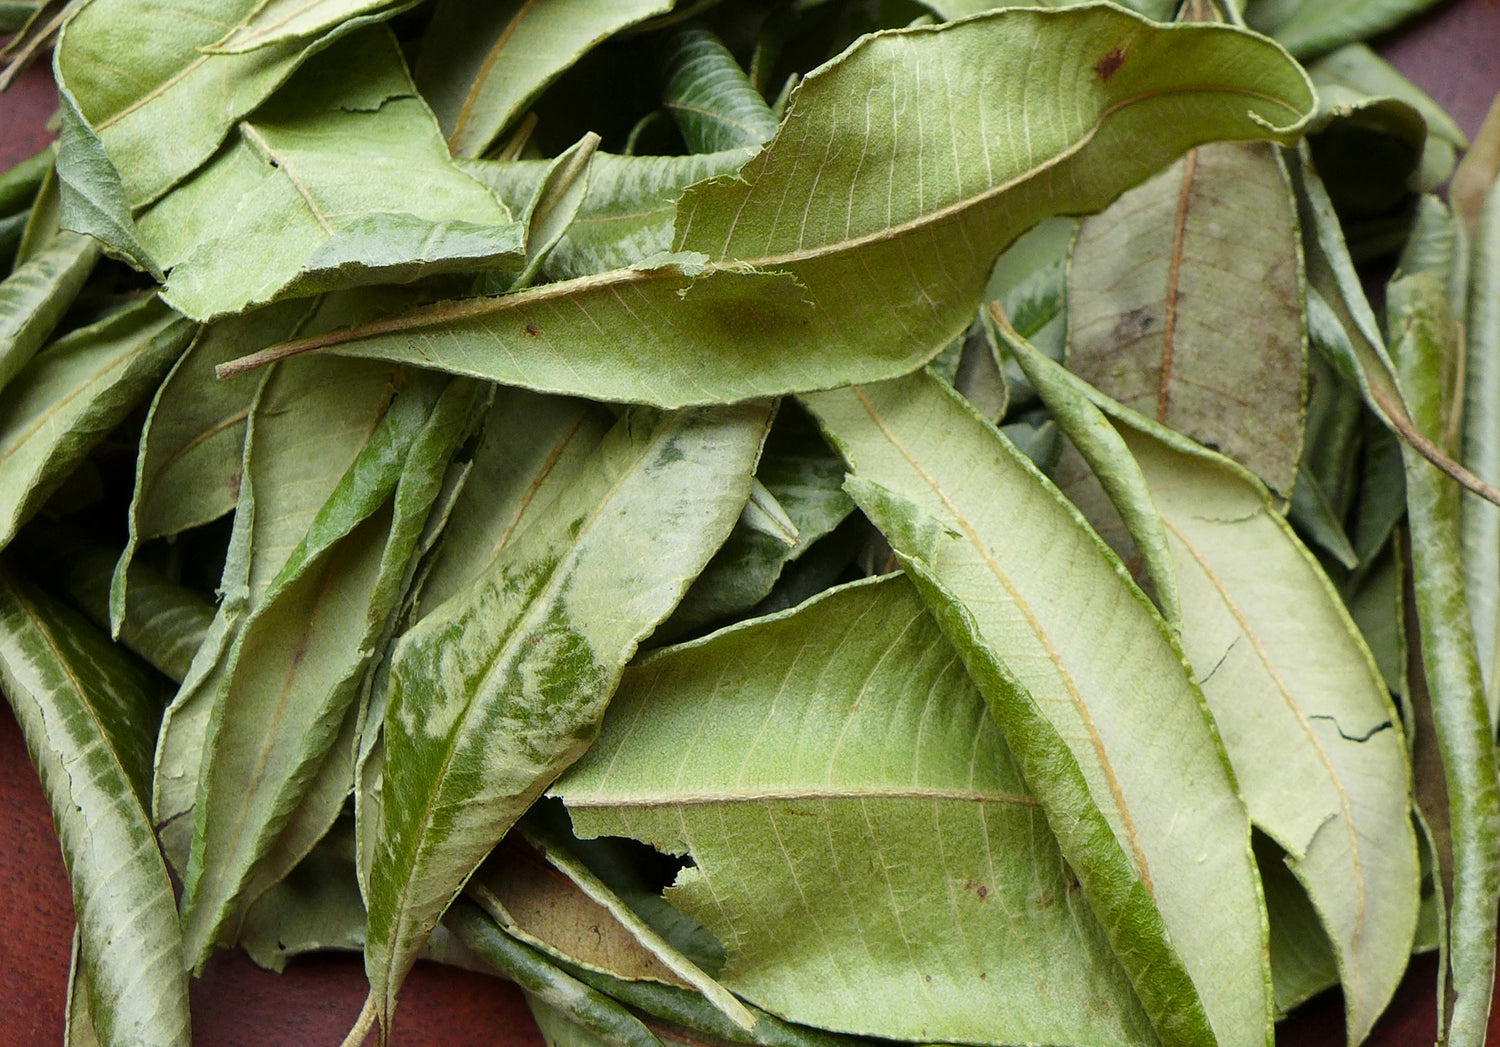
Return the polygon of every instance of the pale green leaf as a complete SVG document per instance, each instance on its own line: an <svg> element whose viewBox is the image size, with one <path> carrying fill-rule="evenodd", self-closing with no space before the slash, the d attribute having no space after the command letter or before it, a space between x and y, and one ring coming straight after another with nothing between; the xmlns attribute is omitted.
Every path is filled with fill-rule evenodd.
<svg viewBox="0 0 1500 1047"><path fill-rule="evenodd" d="M658 641L685 635L690 631L744 614L770 594L784 568L801 557L817 541L832 532L850 513L854 505L842 488L844 472L842 458L832 452L802 411L789 404L782 404L757 471L758 478L785 513L795 535L791 543L740 522L657 634Z"/></svg>
<svg viewBox="0 0 1500 1047"><path fill-rule="evenodd" d="M669 43L664 54L665 78L662 104L673 117L691 154L706 154L738 148L760 147L776 133L777 119L726 46L707 29L691 28L679 32Z"/></svg>
<svg viewBox="0 0 1500 1047"><path fill-rule="evenodd" d="M592 0L505 0L477 3L472 0L440 0L424 37L415 70L417 83L435 111L453 156L482 156L523 109L532 103L541 91L595 45L623 29L670 10L675 0L617 0L603 5Z"/></svg>
<svg viewBox="0 0 1500 1047"><path fill-rule="evenodd" d="M1250 0L1245 6L1245 18L1250 27L1273 37L1299 58L1308 58L1369 37L1388 29L1433 5L1438 0Z"/></svg>
<svg viewBox="0 0 1500 1047"><path fill-rule="evenodd" d="M74 905L80 936L80 961L89 989L89 1011L101 1047L187 1047L190 1041L187 990L172 885L146 811L154 725L160 714L159 690L150 674L73 611L20 584L8 571L0 576L0 681L19 722L49 802L74 891Z"/></svg>
<svg viewBox="0 0 1500 1047"><path fill-rule="evenodd" d="M1305 890L1284 864L1284 852L1264 837L1257 836L1255 849L1270 921L1270 959L1278 1017L1316 995L1339 984L1339 974L1335 956L1318 914L1309 901Z"/></svg>
<svg viewBox="0 0 1500 1047"><path fill-rule="evenodd" d="M554 279L569 279L629 267L672 248L677 199L690 184L738 170L753 154L753 149L736 149L714 154L681 156L626 156L596 152L589 168L587 192L571 223L548 255L543 268ZM551 161L526 160L501 162L461 161L458 167L491 187L513 212L519 213L551 169Z"/></svg>
<svg viewBox="0 0 1500 1047"><path fill-rule="evenodd" d="M1184 613L1177 591L1176 570L1166 531L1141 469L1121 435L1077 383L1069 380L1066 373L1003 323L997 326L1011 353L1061 429L1087 463L1093 475L1107 495L1118 518L1128 532L1132 550L1151 579L1154 598L1168 624L1180 634L1184 627ZM1107 541L1106 531L1083 504L1078 507ZM1129 564L1135 557L1120 555ZM1122 547L1110 542L1119 554Z"/></svg>
<svg viewBox="0 0 1500 1047"><path fill-rule="evenodd" d="M1372 657L1330 582L1276 510L1270 494L1247 471L1171 432L1100 398L1121 425L1120 437L1139 468L1144 487L1129 492L1147 501L1167 536L1176 591L1182 610L1182 645L1212 711L1251 819L1287 853L1286 864L1306 890L1332 943L1345 993L1350 1044L1362 1042L1402 978L1416 921L1419 883L1417 847L1408 816L1411 773L1399 720ZM1092 395L1033 350L1019 354L1049 405ZM1097 471L1117 468L1118 451L1075 438ZM1140 545L1152 536L1138 509L1126 516ZM1078 427L1069 413L1053 411L1071 437Z"/></svg>
<svg viewBox="0 0 1500 1047"><path fill-rule="evenodd" d="M61 31L53 60L61 93L70 100L78 120L77 132L95 145L90 162L112 166L109 178L97 166L82 184L93 187L113 181L117 194L106 210L118 224L128 221L130 211L150 203L205 163L230 133L236 122L264 102L307 57L379 15L347 19L313 40L294 39L243 54L215 54L208 50L261 8L262 0L188 0L164 17L152 0L100 0L84 5Z"/></svg>
<svg viewBox="0 0 1500 1047"><path fill-rule="evenodd" d="M777 136L733 178L719 178L689 190L679 202L674 254L655 263L492 298L437 304L407 316L291 343L242 364L332 345L338 353L403 360L534 388L672 406L835 386L907 373L968 329L997 252L1046 215L1093 210L1204 138L1287 137L1299 127L1313 101L1307 81L1273 44L1239 30L1210 25L1157 26L1104 6L1060 11L1012 10L945 26L871 35L803 81ZM928 120L924 106L948 116Z"/></svg>
<svg viewBox="0 0 1500 1047"><path fill-rule="evenodd" d="M65 1026L64 1041L65 1047L99 1047L99 1040L92 1020L87 973L80 961L80 936L75 926L70 961L68 999L65 1015Z"/></svg>
<svg viewBox="0 0 1500 1047"><path fill-rule="evenodd" d="M384 721L386 759L379 837L368 879L369 928L365 962L377 1015L387 1031L396 992L437 919L482 858L552 779L586 749L627 659L672 608L727 534L749 495L751 477L770 416L765 404L668 414L644 410L625 413L568 488L554 493L484 575L440 606L400 639L391 658L389 702Z"/></svg>
<svg viewBox="0 0 1500 1047"><path fill-rule="evenodd" d="M466 427L477 387L429 373L408 380L307 528L305 536L261 596L227 656L226 681L209 726L182 905L185 954L198 967L215 944L232 942L251 902L291 869L334 821L352 784L354 707L364 676L402 591L409 560L450 455ZM275 483L278 463L271 462L265 477Z"/></svg>
<svg viewBox="0 0 1500 1047"><path fill-rule="evenodd" d="M588 196L591 164L600 140L597 134L588 131L579 141L548 164L546 171L520 215L520 220L526 229L524 264L522 271L505 290L520 290L534 283L551 253L567 234Z"/></svg>
<svg viewBox="0 0 1500 1047"><path fill-rule="evenodd" d="M55 342L23 368L7 389L0 408L0 543L7 543L26 520L102 439L148 396L196 332L196 326L177 315L153 296Z"/></svg>
<svg viewBox="0 0 1500 1047"><path fill-rule="evenodd" d="M1172 544L1184 616L1183 645L1213 712L1252 820L1288 853L1287 864L1307 892L1334 946L1345 994L1350 1044L1361 1043L1390 999L1405 969L1416 920L1418 895L1417 847L1407 815L1411 785L1403 732L1380 675L1332 586L1260 489L1206 455L1195 458L1134 432L1124 437L1140 464Z"/></svg>
<svg viewBox="0 0 1500 1047"><path fill-rule="evenodd" d="M1465 342L1463 429L1463 461L1481 479L1500 485L1500 178L1492 183L1470 239L1468 302ZM1466 591L1472 614L1475 639L1492 721L1500 718L1500 673L1495 672L1500 650L1500 509L1474 496L1464 496L1461 509Z"/></svg>
<svg viewBox="0 0 1500 1047"><path fill-rule="evenodd" d="M854 499L888 539L977 680L1079 880L1164 1041L1268 1044L1272 1003L1269 977L1262 967L1266 922L1250 851L1249 826L1207 709L1163 620L1073 509L1014 447L935 378L913 378L803 398L850 464ZM1162 777L1195 783L1190 800L1161 787Z"/></svg>
<svg viewBox="0 0 1500 1047"><path fill-rule="evenodd" d="M288 296L302 296L361 284L406 282L425 275L517 262L524 230L485 188L452 166L425 103L415 93L391 34L379 27L353 35L309 62L276 97L236 126L235 135L206 167L139 216L140 237L168 276L163 297L186 314L205 319ZM225 199L238 201L226 214L221 205Z"/></svg>
<svg viewBox="0 0 1500 1047"><path fill-rule="evenodd" d="M647 659L628 670L597 743L555 786L582 836L630 836L694 860L668 892L669 899L716 934L729 956L719 980L749 1001L786 1019L837 1031L903 1039L988 1043L1155 1043L1152 1028L1092 911L1073 898L1077 887L982 698L909 581L892 579L839 589L788 614L752 622Z"/></svg>
<svg viewBox="0 0 1500 1047"><path fill-rule="evenodd" d="M1109 396L1243 463L1283 496L1292 492L1301 448L1306 377L1296 213L1280 160L1269 145L1205 145L1080 225L1068 272L1068 368Z"/></svg>
<svg viewBox="0 0 1500 1047"><path fill-rule="evenodd" d="M306 41L334 29L347 20L375 16L389 18L413 6L413 0L261 0L251 12L220 41L201 50L210 54L235 54L297 41Z"/></svg>
<svg viewBox="0 0 1500 1047"><path fill-rule="evenodd" d="M98 244L90 237L66 231L60 233L35 255L18 266L0 285L0 388L6 387L43 346L79 293L100 255Z"/></svg>
<svg viewBox="0 0 1500 1047"><path fill-rule="evenodd" d="M242 632L247 615L259 605L271 583L304 540L316 517L379 423L391 398L394 373L389 367L331 367L311 360L274 371L264 380L248 420L234 528L220 585L221 605L187 676L165 715L158 745L153 813L170 860L181 876L186 874L189 844L210 721L228 686L229 653Z"/></svg>
<svg viewBox="0 0 1500 1047"><path fill-rule="evenodd" d="M1446 787L1452 855L1448 966L1452 980L1444 1010L1451 1008L1447 1043L1482 1044L1493 994L1497 904L1500 900L1500 783L1497 779L1494 741L1463 583L1459 512L1460 488L1404 444L1415 607L1421 630L1421 660L1430 697L1431 718ZM1395 280L1387 293L1393 352L1415 424L1430 441L1441 442L1449 415L1443 374L1450 373L1456 339L1442 284L1430 274L1418 273Z"/></svg>
<svg viewBox="0 0 1500 1047"><path fill-rule="evenodd" d="M488 572L500 557L535 500L548 501L548 492L566 487L583 468L613 422L609 412L589 402L546 396L519 389L501 388L488 412L482 435L472 457L472 469L450 513L437 547L419 582L412 619L420 622L441 604Z"/></svg>
<svg viewBox="0 0 1500 1047"><path fill-rule="evenodd" d="M117 630L127 611L129 575L139 545L154 538L167 537L210 522L234 509L239 497L246 421L260 382L251 375L219 382L212 369L250 344L270 344L297 330L307 314L306 303L290 303L215 323L203 329L158 387L141 435L135 473L135 484L128 516L128 537L110 593L111 626Z"/></svg>

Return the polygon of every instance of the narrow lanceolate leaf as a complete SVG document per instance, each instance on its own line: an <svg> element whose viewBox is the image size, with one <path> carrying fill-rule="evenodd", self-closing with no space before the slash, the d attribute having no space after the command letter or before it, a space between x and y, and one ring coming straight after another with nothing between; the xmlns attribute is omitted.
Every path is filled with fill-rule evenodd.
<svg viewBox="0 0 1500 1047"><path fill-rule="evenodd" d="M1463 461L1470 470L1489 483L1500 484L1500 178L1491 186L1471 237L1464 380ZM1470 604L1477 647L1492 722L1500 718L1500 674L1495 671L1500 648L1500 508L1466 494L1461 509L1466 592Z"/></svg>
<svg viewBox="0 0 1500 1047"><path fill-rule="evenodd" d="M599 1043L611 1047L662 1047L661 1043L642 1021L623 1006L583 984L555 966L539 951L507 935L474 902L460 899L444 922L469 950L528 993L536 995L588 1030Z"/></svg>
<svg viewBox="0 0 1500 1047"><path fill-rule="evenodd" d="M567 233L588 195L589 170L601 138L589 131L580 140L549 163L546 172L519 217L525 229L524 268L507 290L519 290L531 285L541 274L548 256Z"/></svg>
<svg viewBox="0 0 1500 1047"><path fill-rule="evenodd" d="M803 398L851 466L851 494L893 546L981 687L1062 847L1164 1041L1245 1044L1269 1043L1272 1000L1264 969L1265 921L1250 850L1249 824L1203 701L1165 624L1126 572L1065 501L1014 447L934 377L917 377ZM1161 791L1163 776L1196 783L1190 800Z"/></svg>
<svg viewBox="0 0 1500 1047"><path fill-rule="evenodd" d="M1167 623L1180 633L1184 625L1183 611L1177 591L1176 572L1168 538L1140 467L1116 429L1078 383L1069 380L1067 373L1014 332L1006 321L997 325L1010 351L1068 439L1088 463L1089 469L1107 494L1153 584L1153 593ZM1080 503L1079 508L1103 537L1107 529Z"/></svg>
<svg viewBox="0 0 1500 1047"><path fill-rule="evenodd" d="M853 510L853 502L843 490L843 460L831 450L802 411L783 403L756 475L793 527L790 538L750 526L744 517L692 587L656 638L683 636L690 630L728 620L749 610L770 594L784 568L808 550L814 542L833 531Z"/></svg>
<svg viewBox="0 0 1500 1047"><path fill-rule="evenodd" d="M111 627L117 630L127 614L129 574L138 545L152 539L174 535L216 519L233 510L239 498L247 416L260 384L252 375L220 382L213 378L213 368L250 344L270 344L295 331L307 313L306 303L288 303L216 323L203 329L158 387L146 419L137 456L135 485L128 516L128 537L110 593Z"/></svg>
<svg viewBox="0 0 1500 1047"><path fill-rule="evenodd" d="M292 867L333 822L353 781L352 742L340 743L371 657L400 595L407 564L450 455L465 428L477 388L428 373L409 382L309 527L307 535L266 591L229 656L231 665L224 697L214 712L195 814L195 835L182 904L185 954L190 963L200 963L215 944L232 942L250 904ZM317 780L326 770L332 777L325 795Z"/></svg>
<svg viewBox="0 0 1500 1047"><path fill-rule="evenodd" d="M333 25L328 33L307 40L295 39L243 54L218 54L208 50L262 7L261 0L190 0L168 19L156 18L149 0L108 0L84 5L59 35L54 62L61 90L72 100L87 136L95 140L112 168L125 213L152 202L208 160L239 119L263 103L309 55L370 19L357 17ZM133 75L120 76L121 64L127 60Z"/></svg>
<svg viewBox="0 0 1500 1047"><path fill-rule="evenodd" d="M570 225L548 255L543 268L552 279L569 279L632 266L672 248L677 199L690 184L738 170L754 154L752 149L734 149L716 153L681 156L626 156L596 152L590 164L586 194ZM522 160L501 162L461 161L458 167L491 187L513 213L519 213L551 169L552 161Z"/></svg>
<svg viewBox="0 0 1500 1047"><path fill-rule="evenodd" d="M502 388L488 412L481 437L473 453L471 472L449 515L441 538L418 584L412 619L419 622L452 596L487 573L498 560L539 497L544 505L552 492L569 484L589 464L589 458L614 421L606 408L585 401L546 396L519 389Z"/></svg>
<svg viewBox="0 0 1500 1047"><path fill-rule="evenodd" d="M1402 729L1376 666L1335 589L1277 511L1270 494L1246 470L1135 414L1109 405L1121 426L1119 434L1143 481L1134 500L1116 498L1123 515L1143 495L1167 537L1176 594L1181 604L1181 641L1215 719L1253 823L1279 844L1333 944L1345 995L1350 1044L1362 1042L1404 973L1416 922L1420 879L1416 841L1410 821L1411 773ZM1049 406L1093 394L1033 350L1017 353ZM1093 441L1073 439L1099 473L1118 469L1118 463ZM1142 545L1155 534L1134 511L1125 517ZM1070 437L1079 428L1070 411L1053 411Z"/></svg>
<svg viewBox="0 0 1500 1047"><path fill-rule="evenodd" d="M709 30L691 27L678 33L669 44L663 60L666 68L662 103L674 118L690 153L703 154L743 147L760 147L776 133L776 117L730 52Z"/></svg>
<svg viewBox="0 0 1500 1047"><path fill-rule="evenodd" d="M265 380L248 420L243 473L233 531L221 581L219 611L181 688L166 712L158 745L153 809L169 858L181 875L186 873L189 843L211 718L226 692L231 650L243 631L246 618L261 602L267 589L308 534L310 526L383 417L393 392L394 370L386 367L328 367L328 361L306 361L272 372Z"/></svg>
<svg viewBox="0 0 1500 1047"><path fill-rule="evenodd" d="M1025 229L1047 215L1095 210L1182 151L1208 138L1285 137L1295 132L1313 102L1306 79L1273 44L1238 30L1216 26L1158 27L1117 9L1098 7L1060 11L1012 10L951 25L871 35L803 81L778 135L737 174L692 188L679 203L673 256L654 263L494 298L442 303L398 318L281 346L271 356L333 345L339 353L404 360L527 387L669 406L823 388L906 373L951 343L971 322L996 254Z"/></svg>
<svg viewBox="0 0 1500 1047"><path fill-rule="evenodd" d="M871 1036L971 1043L1130 1044L1158 1042L1095 911L1075 898L1076 883L982 696L908 580L898 578L839 589L793 612L749 623L647 659L628 670L597 743L555 786L582 836L630 836L694 860L667 892L670 900L717 935L729 956L719 980L756 1005L797 1023Z"/></svg>
<svg viewBox="0 0 1500 1047"><path fill-rule="evenodd" d="M437 5L423 41L415 72L418 85L436 113L454 156L476 157L485 153L517 115L591 47L622 29L671 10L674 0L622 0L602 5L586 0L505 0L476 7L461 0L445 0Z"/></svg>
<svg viewBox="0 0 1500 1047"><path fill-rule="evenodd" d="M1359 41L1390 28L1434 4L1437 0L1298 0L1290 4L1276 0L1251 0L1245 6L1245 17L1251 27L1272 36L1299 58L1314 56L1352 42Z"/></svg>
<svg viewBox="0 0 1500 1047"><path fill-rule="evenodd" d="M78 294L100 255L98 244L91 237L63 231L33 257L22 264L0 284L0 387L6 386L42 347Z"/></svg>
<svg viewBox="0 0 1500 1047"><path fill-rule="evenodd" d="M118 634L120 644L136 653L173 681L183 680L216 610L208 596L175 583L148 562L133 563L130 573L136 599ZM109 602L111 582L119 555L118 550L66 520L40 520L21 530L12 548L35 577L43 577L101 629L110 629Z"/></svg>
<svg viewBox="0 0 1500 1047"><path fill-rule="evenodd" d="M1463 584L1458 487L1404 445L1416 610L1421 629L1421 661L1430 698L1433 732L1441 757L1447 796L1453 860L1448 966L1452 980L1449 998L1441 1002L1452 1011L1447 1042L1457 1045L1483 1043L1493 992L1497 900L1500 896L1500 787L1496 775L1495 747ZM1448 418L1443 378L1456 343L1442 285L1430 275L1417 273L1394 282L1388 291L1393 350L1414 420L1429 439L1441 440Z"/></svg>
<svg viewBox="0 0 1500 1047"><path fill-rule="evenodd" d="M204 319L287 296L300 296L363 284L411 281L421 275L518 261L524 230L485 188L453 167L430 114L407 76L393 37L381 27L351 36L309 62L278 96L236 127L234 138L198 173L139 217L140 238L168 276L164 298L186 314ZM220 204L227 198L238 202L226 215Z"/></svg>
<svg viewBox="0 0 1500 1047"><path fill-rule="evenodd" d="M344 22L355 18L366 19L373 15L387 18L411 6L410 0L263 0L218 43L204 50L209 53L222 54L241 53L297 40L308 41L334 29Z"/></svg>
<svg viewBox="0 0 1500 1047"><path fill-rule="evenodd" d="M10 384L0 411L0 546L8 542L18 529L98 442L148 396L197 330L153 296L89 327L68 334L32 360Z"/></svg>
<svg viewBox="0 0 1500 1047"><path fill-rule="evenodd" d="M1081 222L1068 279L1068 368L1114 399L1238 460L1284 497L1293 491L1301 446L1305 376L1300 257L1295 209L1280 160L1269 145L1221 144L1197 148L1166 171L1123 196L1102 213Z"/></svg>
<svg viewBox="0 0 1500 1047"><path fill-rule="evenodd" d="M637 913L579 858L571 852L561 835L537 828L522 832L524 837L532 846L542 848L548 862L566 877L574 892L590 904L605 909L608 919L628 933L639 948L647 952L658 968L667 971L665 982L696 990L739 1029L745 1032L752 1031L757 1023L756 1017L720 983L684 953L642 915Z"/></svg>
<svg viewBox="0 0 1500 1047"><path fill-rule="evenodd" d="M770 412L763 404L674 413L639 410L624 415L568 488L555 493L483 577L434 611L400 640L392 657L385 729L386 762L381 828L368 886L370 919L365 961L377 1014L387 1031L396 991L441 913L485 854L558 773L579 756L591 741L621 672L636 646L669 613L728 532L746 500Z"/></svg>
<svg viewBox="0 0 1500 1047"><path fill-rule="evenodd" d="M0 575L0 681L20 724L49 800L72 884L80 939L80 962L89 987L89 1012L101 1047L186 1047L190 1043L187 986L171 881L156 842L147 808L154 725L159 715L159 691L147 671L108 642L108 637L65 607L28 588L7 571Z"/></svg>

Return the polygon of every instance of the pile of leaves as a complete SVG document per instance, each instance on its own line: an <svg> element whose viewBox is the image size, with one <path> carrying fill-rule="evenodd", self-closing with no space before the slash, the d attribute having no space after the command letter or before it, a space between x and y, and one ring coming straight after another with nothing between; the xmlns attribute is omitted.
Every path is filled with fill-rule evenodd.
<svg viewBox="0 0 1500 1047"><path fill-rule="evenodd" d="M1453 1044L1482 1043L1493 982L1500 829L1494 744L1500 675L1500 116L1472 148L1437 105L1359 42L1423 3L1163 0L1025 10L979 0L617 0L183 0L168 13L144 0L2 4L14 68L54 39L61 141L0 178L0 680L43 779L71 874L78 920L67 1043L188 1045L188 980L217 948L239 945L268 967L315 948L363 949L371 995L349 1042L388 1028L404 977L421 956L505 974L522 985L551 1044L659 1047L663 1039L773 1047L856 1047L874 1040L987 1045L1267 1045L1275 1018L1316 992L1342 985L1351 1045L1366 1037L1416 951L1441 949L1440 1032Z"/></svg>

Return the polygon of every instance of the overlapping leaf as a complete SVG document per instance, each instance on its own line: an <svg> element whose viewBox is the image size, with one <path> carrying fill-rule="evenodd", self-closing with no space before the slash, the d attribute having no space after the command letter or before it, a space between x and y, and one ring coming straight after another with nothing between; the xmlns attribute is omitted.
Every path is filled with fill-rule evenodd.
<svg viewBox="0 0 1500 1047"><path fill-rule="evenodd" d="M1296 213L1280 162L1270 146L1223 144L1201 147L1081 225L1068 272L1069 368L1111 397L1243 463L1283 496L1292 492L1300 453L1306 378Z"/></svg>
<svg viewBox="0 0 1500 1047"><path fill-rule="evenodd" d="M1047 824L961 661L908 582L897 578L839 590L786 615L754 622L654 656L627 672L596 746L554 787L583 835L626 835L693 858L668 897L722 939L729 958L720 980L752 1002L793 1021L872 1036L977 1043L1154 1043L1155 1035L1090 908L1082 904Z"/></svg>
<svg viewBox="0 0 1500 1047"><path fill-rule="evenodd" d="M141 241L168 277L164 298L187 314L204 319L290 295L304 295L361 284L408 281L422 275L518 261L523 229L489 192L451 165L428 111L406 74L394 41L384 29L372 29L349 38L312 61L272 100L236 127L236 135L204 169L141 215L138 224ZM237 203L227 216L215 206L227 198Z"/></svg>
<svg viewBox="0 0 1500 1047"><path fill-rule="evenodd" d="M368 878L369 927L365 961L376 1013L386 1031L401 982L440 915L480 860L555 776L588 747L621 671L638 643L666 616L727 534L746 500L769 415L765 404L673 413L627 412L570 485L553 496L480 579L434 610L400 640L393 654L384 724L386 757L379 837Z"/></svg>
<svg viewBox="0 0 1500 1047"><path fill-rule="evenodd" d="M484 154L519 113L547 86L597 43L630 25L670 11L675 0L622 0L602 5L585 0L508 0L476 6L463 0L445 0L438 4L426 34L416 68L417 83L437 115L452 154L472 158Z"/></svg>
<svg viewBox="0 0 1500 1047"><path fill-rule="evenodd" d="M108 637L62 605L35 592L6 570L0 577L0 678L41 776L69 870L80 937L79 958L87 983L91 1023L101 1047L186 1047L190 1042L187 990L172 885L147 813L153 726L159 714L160 691L148 671L109 643Z"/></svg>
<svg viewBox="0 0 1500 1047"><path fill-rule="evenodd" d="M370 20L368 15L335 23L326 34L309 39L292 38L268 47L239 54L216 53L210 49L257 13L261 0L194 0L167 10L152 0L107 0L85 4L59 35L54 62L60 88L74 108L83 133L99 145L94 169L81 185L93 193L120 193L107 209L117 219L155 200L209 159L239 120L266 100L309 55ZM96 166L102 156L112 171Z"/></svg>
<svg viewBox="0 0 1500 1047"><path fill-rule="evenodd" d="M1313 101L1306 79L1273 45L1241 31L1217 26L1157 27L1119 10L1097 7L1057 11L1013 10L942 27L868 36L802 83L778 136L734 178L715 179L688 192L679 204L673 256L659 262L495 298L438 304L406 316L281 347L280 354L334 345L339 353L410 361L528 387L671 406L826 387L906 373L947 345L969 325L996 254L1027 227L1050 214L1096 209L1184 149L1211 138L1284 137L1294 133ZM942 121L920 118L915 100L948 114Z"/></svg>
<svg viewBox="0 0 1500 1047"><path fill-rule="evenodd" d="M61 339L31 361L13 380L0 407L0 542L4 544L93 447L140 402L148 397L194 334L196 326L175 314L153 296Z"/></svg>
<svg viewBox="0 0 1500 1047"><path fill-rule="evenodd" d="M851 493L893 547L975 676L1072 868L1165 1041L1261 1044L1270 1036L1270 986L1262 968L1265 919L1250 851L1249 826L1203 700L1162 620L1072 508L1003 437L931 376L803 397L851 466ZM1162 791L1160 775L1195 782L1191 800Z"/></svg>

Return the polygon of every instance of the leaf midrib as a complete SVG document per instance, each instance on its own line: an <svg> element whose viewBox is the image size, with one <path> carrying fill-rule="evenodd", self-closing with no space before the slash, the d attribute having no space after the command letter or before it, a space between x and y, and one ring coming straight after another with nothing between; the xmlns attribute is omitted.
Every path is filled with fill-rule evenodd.
<svg viewBox="0 0 1500 1047"><path fill-rule="evenodd" d="M1335 770L1330 757L1260 638L1218 574L1187 535L1165 514L1161 514L1162 523L1180 542L1202 571L1252 647L1258 659L1318 756L1338 797L1348 838L1356 892L1356 916L1350 944L1350 954L1357 954L1363 934L1366 914L1366 879L1350 799L1342 780ZM1361 1000L1362 964L1350 964L1347 975L1352 983L1350 996Z"/></svg>
<svg viewBox="0 0 1500 1047"><path fill-rule="evenodd" d="M1227 87L1196 84L1164 88L1131 96L1105 108L1079 139L1052 157L1006 181L938 209L877 230L813 247L755 258L705 262L697 280L721 271L739 274L811 262L887 242L940 223L984 204L1072 159L1090 144L1106 121L1121 110L1156 97L1204 91L1259 99L1298 114L1296 107L1267 93ZM676 267L647 269L626 268L552 283L514 293L438 305L384 321L282 343L229 364L221 377L290 355L367 338L464 321L520 309L538 301L546 302L604 288L651 283L663 279L682 280L685 276ZM680 235L673 250L683 251Z"/></svg>
<svg viewBox="0 0 1500 1047"><path fill-rule="evenodd" d="M569 792L565 802L571 808L606 809L635 809L666 808L743 803L765 803L802 800L829 801L881 799L999 804L1036 807L1039 801L1026 794L993 793L942 787L860 785L841 786L824 782L817 785L734 789L706 789L677 792L581 795Z"/></svg>
<svg viewBox="0 0 1500 1047"><path fill-rule="evenodd" d="M897 436L859 386L852 386L851 390L863 405L874 424L941 501L982 559L986 567L1007 592L1063 682L1074 710L1087 730L1089 739L1113 798L1143 886L1151 897L1155 895L1150 869L1121 786L1094 720L1060 654L1041 625L1030 605L1015 588L1010 578L995 559L973 524L960 510L944 488Z"/></svg>
<svg viewBox="0 0 1500 1047"><path fill-rule="evenodd" d="M576 564L578 550L604 511L626 483L632 479L667 433L681 427L682 415L678 414L643 446L636 458L621 474L567 545L567 554L559 559L520 617L500 645L480 681L473 689L462 713L455 721L455 727L449 734L441 768L429 793L412 847L410 867L414 870L418 866L435 808L458 750L462 729L467 726L475 707L474 697L490 684L502 664L510 664L507 654L513 652L515 638L537 619L551 609L568 574L563 566ZM402 881L395 910L395 927L384 956L383 975L382 1027L386 1028L394 1003L392 977L397 958L397 946L409 918L406 902L414 877L408 875Z"/></svg>

